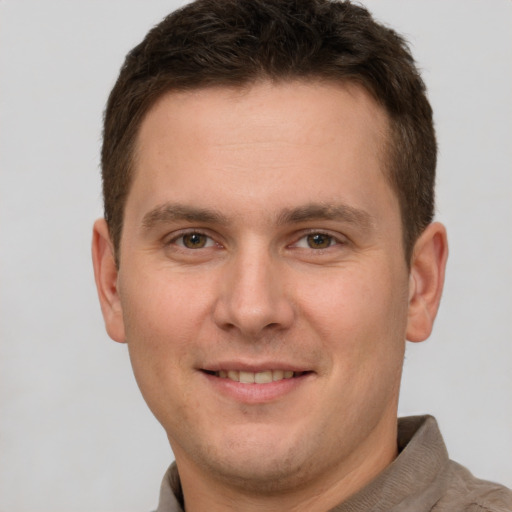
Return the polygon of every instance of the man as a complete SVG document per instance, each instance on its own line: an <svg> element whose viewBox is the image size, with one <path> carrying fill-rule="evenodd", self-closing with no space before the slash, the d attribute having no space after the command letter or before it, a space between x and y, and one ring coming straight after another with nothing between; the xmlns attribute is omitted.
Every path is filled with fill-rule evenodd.
<svg viewBox="0 0 512 512"><path fill-rule="evenodd" d="M346 2L257 0L216 2L204 0L193 3L165 19L128 55L106 107L102 158L105 217L94 225L93 253L96 281L107 331L114 340L127 343L136 379L149 406L166 431L176 459L163 481L158 511L245 510L365 511L370 510L511 510L512 494L503 487L474 479L468 471L449 460L433 418L407 418L397 424L397 407L405 340L422 341L429 336L441 297L447 253L446 229L433 221L436 145L431 112L423 84L405 43L396 33L374 22L366 10Z"/></svg>

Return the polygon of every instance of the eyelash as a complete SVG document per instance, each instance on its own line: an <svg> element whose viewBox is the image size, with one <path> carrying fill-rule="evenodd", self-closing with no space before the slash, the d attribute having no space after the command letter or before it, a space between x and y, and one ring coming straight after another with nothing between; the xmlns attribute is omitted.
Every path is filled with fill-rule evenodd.
<svg viewBox="0 0 512 512"><path fill-rule="evenodd" d="M312 230L306 233L305 233L292 244L291 245L292 247L302 249L311 250L315 252L320 252L328 249L334 246L341 245L345 245L347 241L341 240L339 236L336 236L328 232L323 231L319 230ZM310 237L322 237L328 239L328 245L324 247L316 247L314 248L309 245L310 240L307 239ZM299 241L306 240L307 247L299 247Z"/></svg>
<svg viewBox="0 0 512 512"><path fill-rule="evenodd" d="M171 239L166 242L166 245L174 245L178 247L182 250L194 250L212 247L216 245L221 247L221 244L217 243L211 236L204 232L200 230L192 230L188 231L184 231L174 235ZM207 238L206 245L194 248L186 246L184 240L186 236L195 236Z"/></svg>
<svg viewBox="0 0 512 512"><path fill-rule="evenodd" d="M347 242L339 237L325 231L317 230L311 230L303 234L287 247L294 249L299 249L310 250L314 252L320 252L328 249L334 246L342 245L346 245ZM175 245L181 250L190 250L190 251L210 248L215 246L222 247L222 245L214 240L215 239L208 234L199 230L188 230L175 235L173 238L166 242L166 245ZM197 247L190 247L186 245L185 238L188 236L194 236L203 237L206 239L203 246L199 244ZM322 237L327 239L328 244L324 247L313 247L309 246L310 240L307 239L310 237ZM299 244L302 240L306 241L307 246L300 247Z"/></svg>

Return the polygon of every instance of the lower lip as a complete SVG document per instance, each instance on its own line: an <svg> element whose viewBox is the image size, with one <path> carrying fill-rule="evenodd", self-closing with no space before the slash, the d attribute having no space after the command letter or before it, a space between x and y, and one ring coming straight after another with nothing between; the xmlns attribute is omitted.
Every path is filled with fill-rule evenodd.
<svg viewBox="0 0 512 512"><path fill-rule="evenodd" d="M202 373L213 388L224 395L243 403L250 404L260 404L275 401L291 393L311 379L313 375L312 373L306 373L297 377L289 378L262 384L252 383L247 384L238 382L227 378L222 378L203 372Z"/></svg>

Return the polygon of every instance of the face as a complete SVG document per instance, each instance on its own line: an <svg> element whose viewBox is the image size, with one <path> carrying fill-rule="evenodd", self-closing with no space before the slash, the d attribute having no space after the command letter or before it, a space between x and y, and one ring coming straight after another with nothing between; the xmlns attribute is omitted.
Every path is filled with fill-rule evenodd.
<svg viewBox="0 0 512 512"><path fill-rule="evenodd" d="M127 199L116 287L119 298L118 314L106 324L116 340L127 341L136 379L149 406L165 428L180 467L210 472L220 478L250 486L291 485L304 479L346 469L393 442L409 302L409 274L403 253L399 204L386 179L384 153L387 129L387 114L359 87L312 83L258 84L244 89L217 88L165 95L146 116L139 133L134 180Z"/></svg>

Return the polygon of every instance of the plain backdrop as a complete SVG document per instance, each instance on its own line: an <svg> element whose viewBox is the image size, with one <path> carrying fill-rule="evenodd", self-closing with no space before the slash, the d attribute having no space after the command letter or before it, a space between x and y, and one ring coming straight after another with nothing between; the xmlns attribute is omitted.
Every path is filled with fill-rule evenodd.
<svg viewBox="0 0 512 512"><path fill-rule="evenodd" d="M102 110L125 53L142 39L147 30L178 4L172 1L114 0L0 0L0 491L0 512L142 512L155 508L161 477L172 458L164 432L145 406L132 377L126 347L110 341L104 331L93 282L89 247L93 220L101 214L99 159ZM437 218L448 226L451 251L444 297L434 334L428 342L408 347L399 414L432 413L438 418L451 456L480 476L512 486L512 6L511 0L373 0L366 3L378 18L406 35L424 75L434 109L440 147Z"/></svg>

